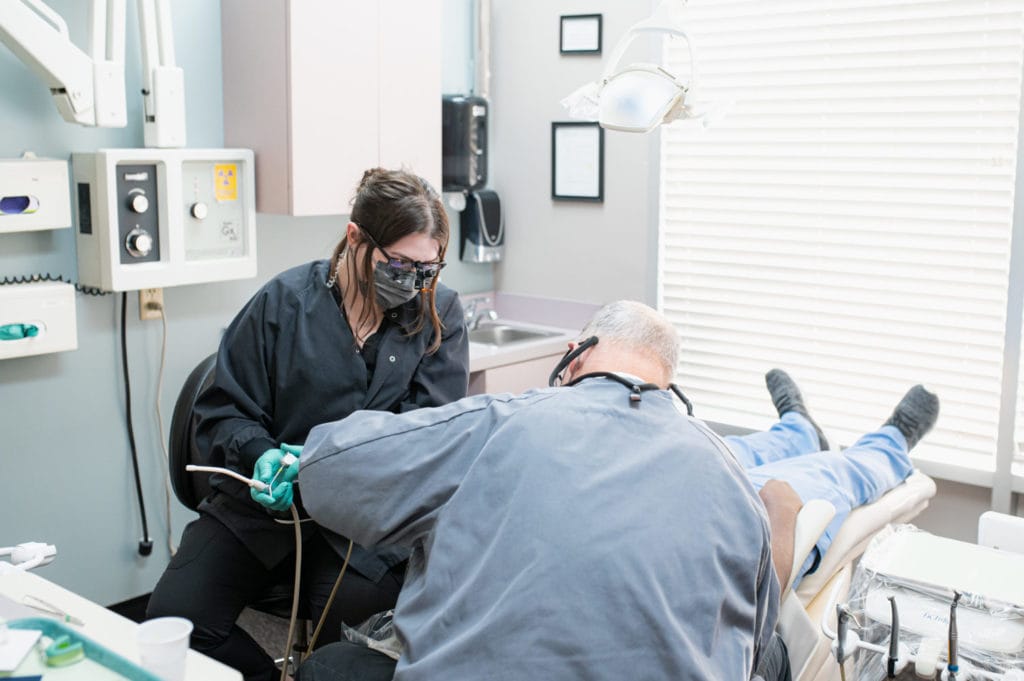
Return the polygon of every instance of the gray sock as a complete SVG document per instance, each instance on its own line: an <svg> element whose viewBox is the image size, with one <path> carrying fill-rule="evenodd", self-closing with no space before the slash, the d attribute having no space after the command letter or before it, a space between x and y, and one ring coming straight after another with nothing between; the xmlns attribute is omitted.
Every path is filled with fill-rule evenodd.
<svg viewBox="0 0 1024 681"><path fill-rule="evenodd" d="M795 412L805 418L815 429L821 450L828 450L828 442L823 432L810 415L805 404L801 393L795 382L785 371L775 368L765 374L765 382L773 403L780 417L789 412Z"/></svg>
<svg viewBox="0 0 1024 681"><path fill-rule="evenodd" d="M907 441L908 450L913 448L934 425L939 413L939 398L919 384L911 388L898 403L889 419L882 425L892 425L899 429Z"/></svg>

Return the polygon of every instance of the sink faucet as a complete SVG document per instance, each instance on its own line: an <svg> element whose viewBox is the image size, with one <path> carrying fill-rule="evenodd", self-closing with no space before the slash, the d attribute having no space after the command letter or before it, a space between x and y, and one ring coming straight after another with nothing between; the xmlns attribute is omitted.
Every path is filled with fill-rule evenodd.
<svg viewBox="0 0 1024 681"><path fill-rule="evenodd" d="M479 298L470 300L466 303L465 312L465 318L468 330L473 330L477 329L485 318L490 321L495 321L498 317L497 313L491 306L490 298Z"/></svg>

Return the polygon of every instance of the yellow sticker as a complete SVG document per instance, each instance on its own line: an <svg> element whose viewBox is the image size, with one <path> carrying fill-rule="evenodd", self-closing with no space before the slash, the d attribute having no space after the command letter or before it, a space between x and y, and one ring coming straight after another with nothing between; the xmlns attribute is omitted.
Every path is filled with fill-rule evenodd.
<svg viewBox="0 0 1024 681"><path fill-rule="evenodd" d="M237 185L237 164L232 163L230 164L214 164L215 199L218 201L232 201L237 200L238 196Z"/></svg>

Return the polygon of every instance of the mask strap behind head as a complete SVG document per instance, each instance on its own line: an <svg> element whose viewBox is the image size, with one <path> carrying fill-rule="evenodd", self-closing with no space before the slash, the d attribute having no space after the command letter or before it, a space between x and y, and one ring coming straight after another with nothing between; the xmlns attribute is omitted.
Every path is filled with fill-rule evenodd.
<svg viewBox="0 0 1024 681"><path fill-rule="evenodd" d="M599 340L597 336L592 336L582 341L575 349L567 351L563 357L555 367L549 377L548 386L555 387L560 385L563 377L562 375L569 365L584 352L597 344Z"/></svg>

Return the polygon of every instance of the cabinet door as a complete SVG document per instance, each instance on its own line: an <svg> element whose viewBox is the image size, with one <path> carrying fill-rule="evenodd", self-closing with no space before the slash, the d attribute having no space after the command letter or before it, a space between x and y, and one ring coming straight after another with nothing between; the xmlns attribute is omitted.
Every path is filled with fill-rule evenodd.
<svg viewBox="0 0 1024 681"><path fill-rule="evenodd" d="M533 388L546 387L550 373L561 357L561 353L488 369L471 376L471 383L470 394L484 393L510 393L517 394Z"/></svg>
<svg viewBox="0 0 1024 681"><path fill-rule="evenodd" d="M380 93L385 85L378 76L378 57L381 47L377 3L364 0L303 0L289 2L289 53L291 169L291 215L348 214L352 197L364 170L378 165L378 140L381 128L379 115Z"/></svg>
<svg viewBox="0 0 1024 681"><path fill-rule="evenodd" d="M382 0L378 3L380 10L380 126L380 163L383 167L394 168L407 167L427 179L440 192L441 185L441 0Z"/></svg>
<svg viewBox="0 0 1024 681"><path fill-rule="evenodd" d="M376 166L411 168L440 188L441 174L441 0L221 0L225 128L225 142L229 146L253 149L256 157L257 211L298 215L344 215L350 212L349 202L365 170Z"/></svg>

